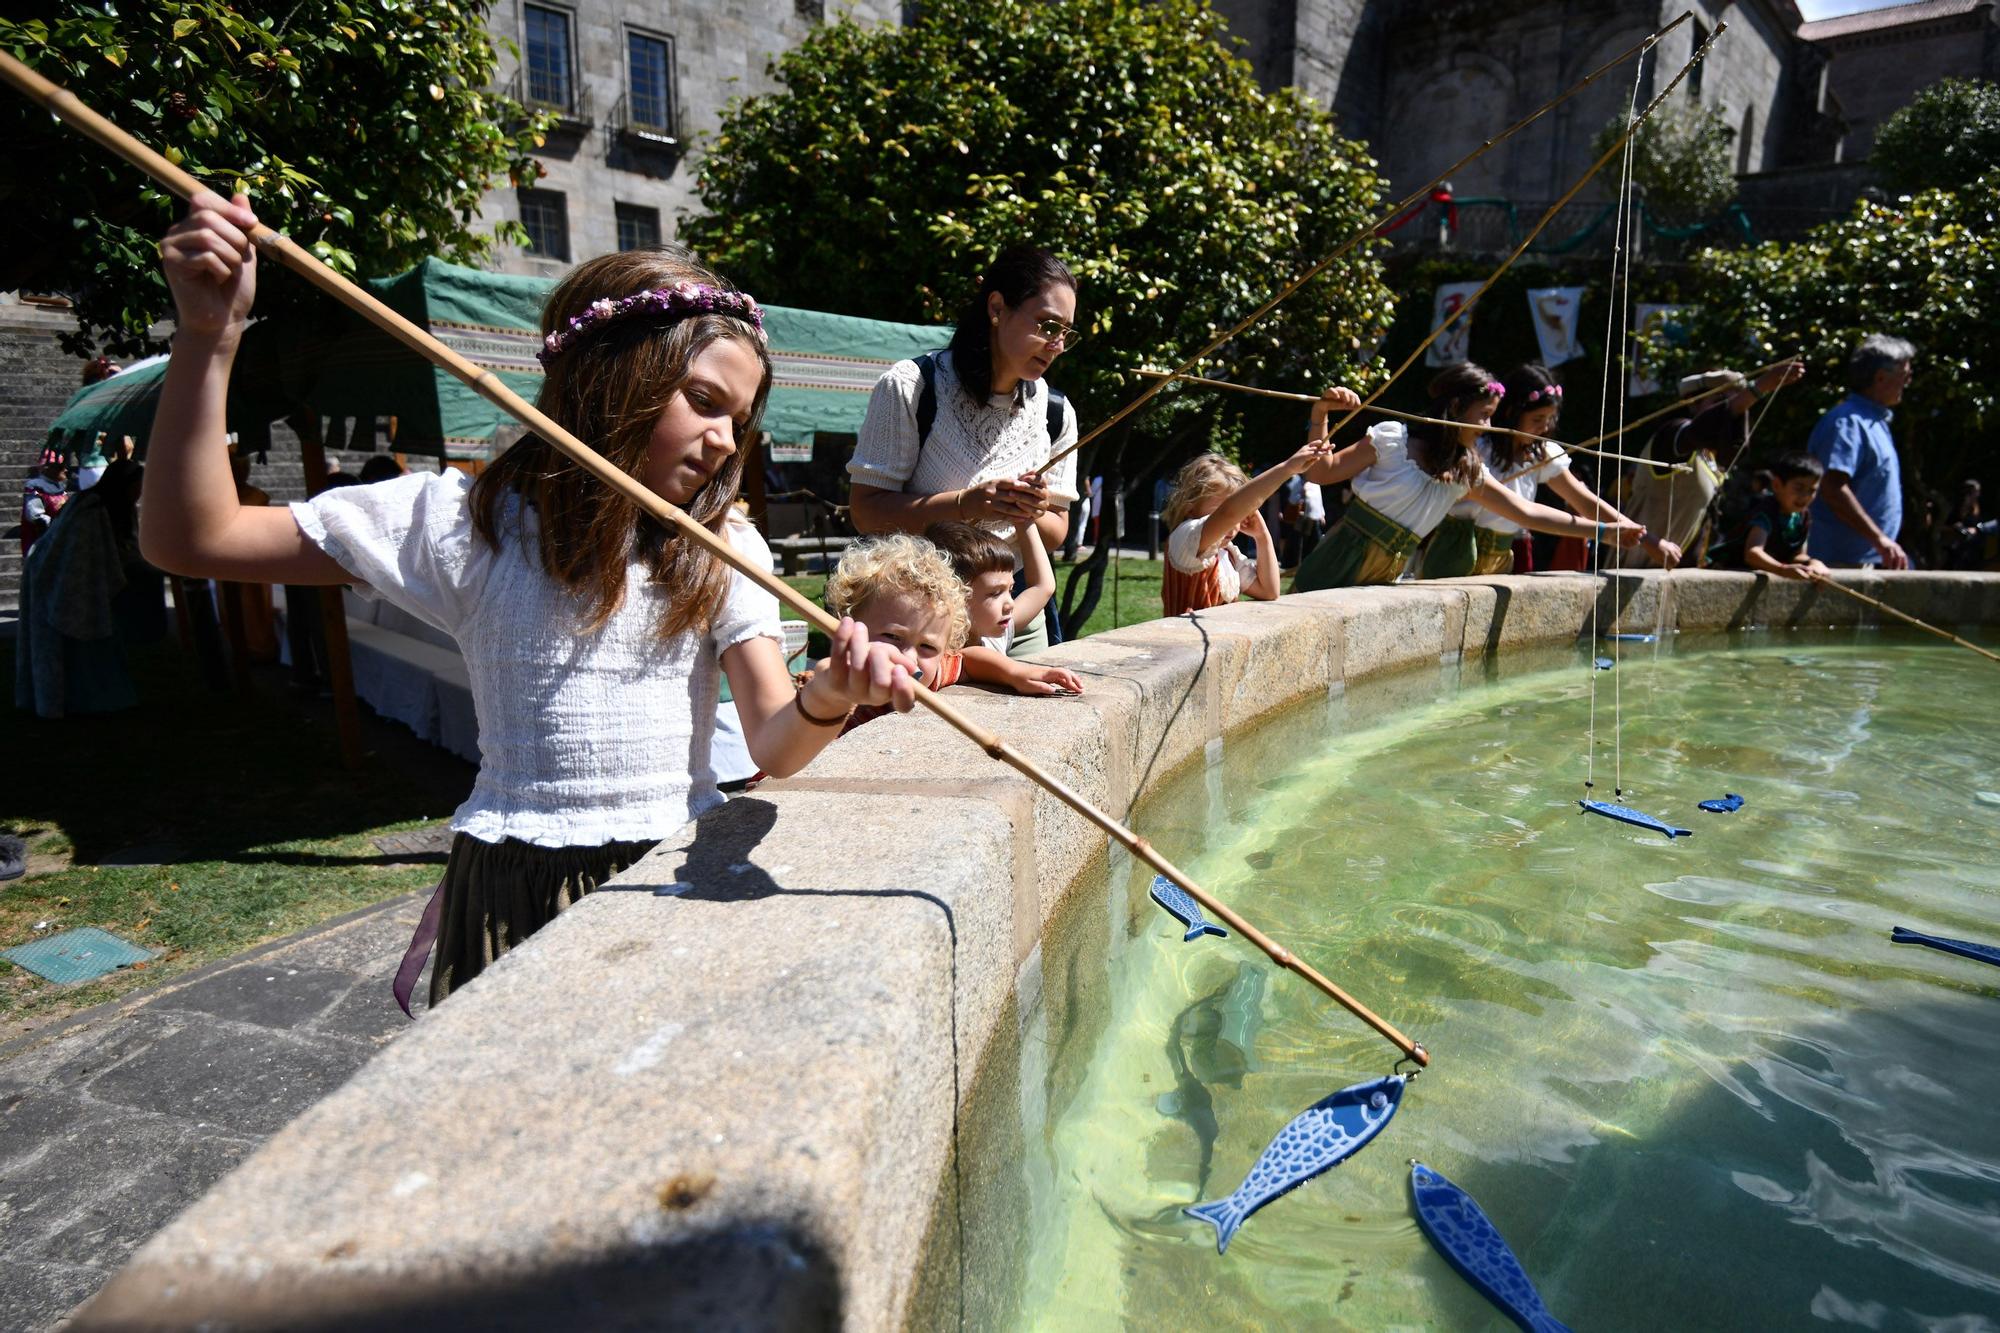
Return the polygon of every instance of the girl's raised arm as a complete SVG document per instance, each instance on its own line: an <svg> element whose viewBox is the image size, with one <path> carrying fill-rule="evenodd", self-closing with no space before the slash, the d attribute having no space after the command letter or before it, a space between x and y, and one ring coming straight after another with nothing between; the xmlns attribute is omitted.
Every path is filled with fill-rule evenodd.
<svg viewBox="0 0 2000 1333"><path fill-rule="evenodd" d="M1488 473L1468 492L1468 497L1492 512L1521 526L1556 535L1610 541L1619 546L1630 547L1637 544L1645 531L1639 524L1620 518L1604 521L1580 517L1552 507L1524 500L1510 488L1500 485Z"/></svg>
<svg viewBox="0 0 2000 1333"><path fill-rule="evenodd" d="M240 506L226 448L225 405L230 371L255 295L255 249L248 236L257 222L243 194L228 202L205 192L193 201L188 216L168 232L159 249L177 311L177 328L152 431L139 533L141 552L151 564L171 573L240 581L332 585L353 577L305 538L288 509Z"/></svg>
<svg viewBox="0 0 2000 1333"><path fill-rule="evenodd" d="M1550 477L1546 483L1579 514L1594 520L1625 521L1627 517L1590 489L1568 469L1563 469ZM1675 568L1684 556L1678 545L1646 532L1641 537L1640 544L1656 554L1665 569Z"/></svg>

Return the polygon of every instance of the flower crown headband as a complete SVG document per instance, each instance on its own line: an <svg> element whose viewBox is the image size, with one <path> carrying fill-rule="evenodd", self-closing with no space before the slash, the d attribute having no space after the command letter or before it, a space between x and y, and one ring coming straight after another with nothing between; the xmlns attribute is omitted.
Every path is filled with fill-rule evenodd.
<svg viewBox="0 0 2000 1333"><path fill-rule="evenodd" d="M1536 389L1526 395L1525 402L1529 404L1533 404L1545 398L1552 399L1560 399L1563 395L1562 386L1555 384L1549 384Z"/></svg>
<svg viewBox="0 0 2000 1333"><path fill-rule="evenodd" d="M1500 398L1506 395L1505 385L1498 381L1489 381L1482 390L1482 396Z"/></svg>
<svg viewBox="0 0 2000 1333"><path fill-rule="evenodd" d="M761 308L747 293L684 281L671 286L647 290L621 298L602 298L591 303L583 312L570 318L563 327L549 334L536 356L544 366L599 326L636 314L657 314L673 321L707 313L736 317L750 323L755 329L760 343L767 343Z"/></svg>

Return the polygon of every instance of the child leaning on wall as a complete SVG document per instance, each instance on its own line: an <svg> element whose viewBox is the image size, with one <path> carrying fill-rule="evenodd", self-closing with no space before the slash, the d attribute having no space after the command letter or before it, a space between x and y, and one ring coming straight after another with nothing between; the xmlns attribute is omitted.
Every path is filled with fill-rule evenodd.
<svg viewBox="0 0 2000 1333"><path fill-rule="evenodd" d="M1286 482L1326 455L1325 422L1332 407L1350 408L1360 401L1350 390L1330 390L1313 405L1307 442L1283 461L1250 480L1238 465L1217 454L1202 454L1182 467L1176 476L1162 515L1169 532L1162 586L1163 613L1173 616L1234 603L1244 593L1257 600L1274 600L1279 594L1280 560L1275 543L1260 509ZM1250 535L1256 550L1254 562L1235 546L1237 534Z"/></svg>
<svg viewBox="0 0 2000 1333"><path fill-rule="evenodd" d="M1715 568L1748 570L1803 580L1822 577L1829 571L1821 562L1806 553L1811 524L1809 510L1825 468L1810 454L1791 453L1781 457L1767 469L1774 480L1772 490L1754 497L1749 510L1728 539L1709 550L1709 564Z"/></svg>
<svg viewBox="0 0 2000 1333"><path fill-rule="evenodd" d="M1081 683L1072 672L1014 661L982 645L966 646L971 627L967 589L944 552L930 541L907 534L893 534L850 544L827 583L826 602L834 615L852 618L867 630L871 641L903 649L915 656L921 669L920 683L936 691L965 680L1004 685L1027 694L1081 693ZM859 707L845 721L847 731L887 712L886 708ZM1007 558L1011 581L1012 553Z"/></svg>
<svg viewBox="0 0 2000 1333"><path fill-rule="evenodd" d="M985 647L1008 654L1017 634L1033 624L1055 592L1055 576L1044 545L1034 524L1018 526L1011 544L980 526L961 521L946 521L930 524L923 535L944 553L969 591L970 635ZM1014 562L1018 553L1024 585L1019 593L1014 592Z"/></svg>

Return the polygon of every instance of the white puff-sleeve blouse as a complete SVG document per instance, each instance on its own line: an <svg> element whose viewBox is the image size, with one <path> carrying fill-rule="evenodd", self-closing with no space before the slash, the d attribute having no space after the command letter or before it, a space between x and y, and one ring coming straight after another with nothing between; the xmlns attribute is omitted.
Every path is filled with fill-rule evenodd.
<svg viewBox="0 0 2000 1333"><path fill-rule="evenodd" d="M734 574L723 603L707 633L687 632L662 640L655 630L666 592L650 583L644 562L628 567L625 602L597 632L582 631L588 605L546 575L539 564L534 513L510 497L498 552L473 533L468 476L449 469L332 490L290 507L303 535L356 579L358 592L383 599L453 635L463 653L478 721L481 760L473 791L455 813L450 826L489 843L511 838L541 846L596 846L613 841L659 839L721 802L709 759L724 650L756 636L783 640L775 597ZM768 552L755 530L732 524L725 532L733 545L768 562Z"/></svg>

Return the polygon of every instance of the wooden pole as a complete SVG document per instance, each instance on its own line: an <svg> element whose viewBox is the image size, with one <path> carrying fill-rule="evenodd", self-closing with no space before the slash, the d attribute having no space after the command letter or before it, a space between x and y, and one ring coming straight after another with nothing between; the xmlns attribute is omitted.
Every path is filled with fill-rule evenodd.
<svg viewBox="0 0 2000 1333"><path fill-rule="evenodd" d="M1236 324L1218 334L1175 368L1174 374L1184 373L1248 328L1359 245L1378 234L1381 227L1401 216L1409 207L1430 197L1432 191L1484 154L1589 87L1605 73L1650 48L1693 15L1689 9L1668 24L1596 68L1571 87L1480 146L1374 218ZM1166 386L1162 379L1035 470L1036 474L1044 473L1069 454L1085 446L1147 403Z"/></svg>
<svg viewBox="0 0 2000 1333"><path fill-rule="evenodd" d="M1906 613L1876 598L1869 596L1836 581L1829 576L1814 576L1813 581L1821 586L1833 588L1853 598L1927 632L1948 640L1996 662L2000 662L2000 655L1988 650L1961 637Z"/></svg>
<svg viewBox="0 0 2000 1333"><path fill-rule="evenodd" d="M250 236L260 248L516 418L587 471L659 521L668 524L829 635L837 631L838 622L817 605L737 551L725 540L612 464L513 391L493 373L479 368L353 283L338 275L285 235L259 225ZM1348 993L1217 900L1130 829L926 688L917 690L917 701L992 757L1021 772L1195 898L1208 911L1265 952L1277 965L1295 972L1376 1031L1421 1066L1430 1062L1425 1050ZM0 51L0 76L60 118L185 199L206 191L199 181L4 51Z"/></svg>

